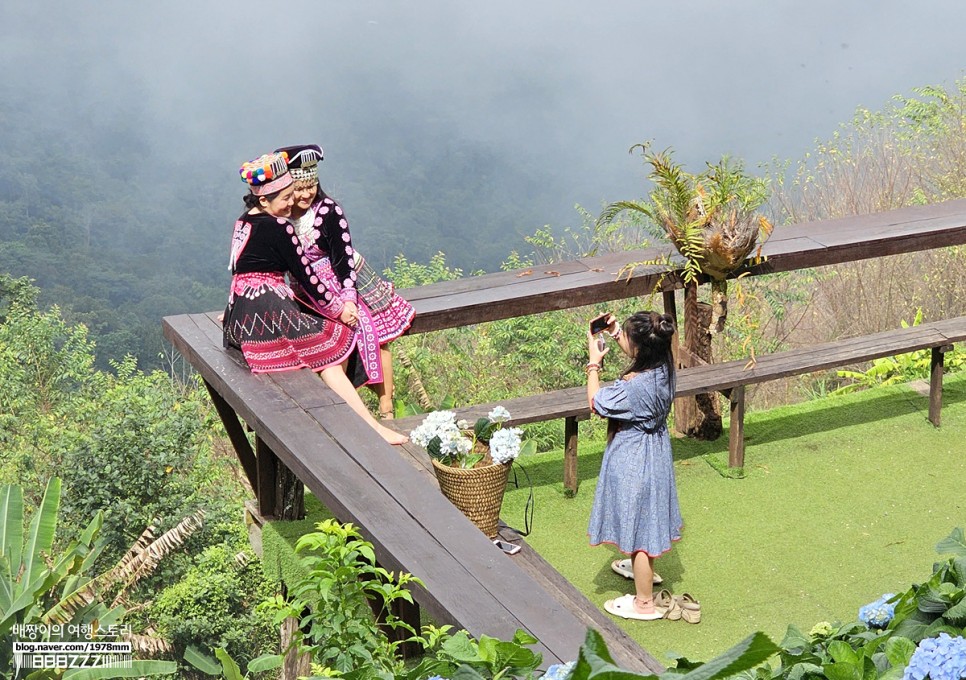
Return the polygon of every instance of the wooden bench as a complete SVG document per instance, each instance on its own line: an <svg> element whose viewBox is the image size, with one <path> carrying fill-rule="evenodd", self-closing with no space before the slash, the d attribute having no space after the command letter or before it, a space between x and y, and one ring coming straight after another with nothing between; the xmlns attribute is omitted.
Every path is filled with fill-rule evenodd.
<svg viewBox="0 0 966 680"><path fill-rule="evenodd" d="M741 360L682 369L678 371L676 398L716 391L723 393L730 401L729 466L738 467L744 465L744 392L746 386L790 376L823 370L924 349L932 349L929 419L937 428L941 423L943 354L952 348L952 343L966 341L966 316L901 329L814 345L758 357L757 361ZM563 418L565 422L564 485L571 494L577 491L577 420L590 417L585 386L579 386L536 395L452 409L460 417L471 421L486 415L495 405L504 405L511 414L510 426ZM420 423L424 416L412 416L391 422L398 431L409 431Z"/></svg>
<svg viewBox="0 0 966 680"><path fill-rule="evenodd" d="M294 518L300 514L302 484L283 483L292 473L341 521L354 523L373 544L380 564L389 570L413 572L426 585L414 588L414 598L437 622L453 624L477 636L485 634L510 640L517 629L525 629L539 639L545 665L574 659L589 625L601 630L616 661L624 668L641 672L663 672L663 667L593 604L528 547L512 558L503 554L433 487L436 479L408 453L386 443L310 371L305 370L253 376L238 354L222 350L222 330L215 313L165 317L164 335L201 375L256 494L260 513L266 518ZM255 431L255 446L250 446L242 422Z"/></svg>

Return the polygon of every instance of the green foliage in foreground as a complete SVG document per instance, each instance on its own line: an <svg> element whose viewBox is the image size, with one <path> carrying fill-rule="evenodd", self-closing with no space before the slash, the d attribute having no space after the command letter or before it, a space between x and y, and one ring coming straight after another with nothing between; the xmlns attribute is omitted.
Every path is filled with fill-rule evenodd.
<svg viewBox="0 0 966 680"><path fill-rule="evenodd" d="M944 634L960 638L966 634L966 549L963 529L958 528L936 546L939 553L953 553L947 559L934 565L932 576L925 582L889 599L894 605L894 614L890 621L867 623L856 621L843 624L818 623L807 635L794 626L790 626L780 646L777 668L762 667L742 677L757 680L799 680L803 678L814 678L870 680L901 680L920 641Z"/></svg>
<svg viewBox="0 0 966 680"><path fill-rule="evenodd" d="M7 680L22 678L33 680L66 677L75 679L156 675L175 672L176 663L163 661L133 661L130 669L102 669L87 671L39 670L32 672L14 667L13 641L25 639L23 635L15 634L15 627L30 626L41 632L43 641L57 641L52 632L54 624L64 626L61 630L84 627L107 629L123 620L126 611L123 606L107 603L93 596L93 580L89 571L101 547L96 540L103 520L98 513L79 535L70 539L63 550L55 551L53 547L61 497L61 482L54 477L48 484L41 503L34 513L28 531L24 532L24 506L20 487L9 485L0 488L0 678ZM73 641L81 636L70 636Z"/></svg>
<svg viewBox="0 0 966 680"><path fill-rule="evenodd" d="M255 610L256 605L272 595L272 585L264 579L259 562L251 551L243 525L235 523L223 543L208 546L197 556L180 580L164 589L149 603L141 618L153 624L160 636L173 646L173 655L178 659L192 646L207 648L222 648L235 659L250 660L264 650L277 650L278 633L267 613Z"/></svg>
<svg viewBox="0 0 966 680"><path fill-rule="evenodd" d="M362 539L355 527L328 520L317 523L317 531L304 535L295 548L304 555L307 575L292 587L289 598L278 596L266 602L263 607L276 613L276 623L292 616L300 622L292 645L313 658L313 678L340 677L350 680L423 680L432 676L457 680L500 680L506 678L534 678L543 655L528 648L539 641L520 629L510 641L484 635L475 640L462 630L451 634L452 627L426 626L418 633L393 615L391 604L398 600L413 601L407 587L420 581L406 572L395 576L376 566L372 544ZM561 680L569 671L571 680L615 680L684 678L688 680L717 680L757 666L779 649L759 632L708 664L682 662L678 668L688 667L688 672L670 671L659 676L634 674L615 667L601 635L590 629L574 664L551 666L546 677ZM184 656L194 667L209 675L242 680L241 667L222 649L215 650L216 660L192 646ZM388 639L385 630L407 631L408 641L418 643L425 653L421 659L407 665L394 655L400 642ZM247 666L248 673L277 667L282 657L273 655L252 660ZM375 624L374 610L385 623L381 626Z"/></svg>
<svg viewBox="0 0 966 680"><path fill-rule="evenodd" d="M129 601L154 600L153 606L135 608L127 621L134 631L145 631L146 649L163 649L166 640L179 654L188 642L223 646L248 658L277 645L277 634L269 629L268 616L252 614L251 608L266 595L265 581L255 560L243 566L234 561L246 538L240 515L241 488L231 474L237 463L214 457L209 440L215 428L208 398L198 383L179 384L164 372L141 373L130 358L114 364L114 373L94 369L93 347L83 326L66 324L56 308L42 312L36 308L37 291L27 280L0 276L0 386L0 483L11 482L23 490L25 508L39 507L46 480L58 472L64 479L63 496L59 497L61 536L86 535L91 517L98 517L99 548L89 556L88 573L100 573L114 565L147 525L169 532L185 517L203 509L207 518L205 529L187 538L185 549L177 551L130 589ZM55 555L72 548L63 539L53 545ZM160 630L165 640L152 637L151 630ZM204 551L211 543L223 545Z"/></svg>

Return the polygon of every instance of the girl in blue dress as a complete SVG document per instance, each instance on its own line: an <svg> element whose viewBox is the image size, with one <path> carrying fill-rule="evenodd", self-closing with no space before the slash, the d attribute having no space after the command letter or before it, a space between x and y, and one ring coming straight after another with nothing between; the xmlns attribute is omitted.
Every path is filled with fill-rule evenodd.
<svg viewBox="0 0 966 680"><path fill-rule="evenodd" d="M633 314L620 327L610 315L609 334L615 338L622 352L631 358L631 364L614 384L601 387L599 376L602 358L610 351L588 333L589 354L587 392L591 410L608 420L608 438L590 519L588 533L591 545L611 544L631 558L635 592L606 602L604 610L624 618L646 620L662 618L666 612L655 604L653 594L653 559L671 549L672 542L680 539L683 525L678 503L667 421L674 395L675 376L670 347L674 326L671 316L646 311Z"/></svg>

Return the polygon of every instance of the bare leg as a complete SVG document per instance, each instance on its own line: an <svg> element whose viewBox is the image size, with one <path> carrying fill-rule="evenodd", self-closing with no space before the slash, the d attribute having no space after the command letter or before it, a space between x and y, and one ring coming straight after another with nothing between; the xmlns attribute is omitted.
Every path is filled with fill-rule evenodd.
<svg viewBox="0 0 966 680"><path fill-rule="evenodd" d="M655 609L653 598L653 559L645 553L639 551L632 554L632 567L634 578L636 596L634 602L635 609L641 613L653 613Z"/></svg>
<svg viewBox="0 0 966 680"><path fill-rule="evenodd" d="M339 395L346 403L356 413L381 436L388 442L395 445L402 444L408 442L408 437L387 428L376 421L365 405L346 374L342 365L328 367L321 372L321 376L326 385Z"/></svg>
<svg viewBox="0 0 966 680"><path fill-rule="evenodd" d="M373 392L377 395L379 403L379 412L382 419L394 419L393 391L393 379L392 356L387 344L380 347L380 354L384 379L382 383L378 383L372 386Z"/></svg>

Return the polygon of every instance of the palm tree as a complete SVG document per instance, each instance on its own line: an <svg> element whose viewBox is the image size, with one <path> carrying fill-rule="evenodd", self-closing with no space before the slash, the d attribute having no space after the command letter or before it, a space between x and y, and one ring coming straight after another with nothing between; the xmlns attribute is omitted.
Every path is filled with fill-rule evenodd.
<svg viewBox="0 0 966 680"><path fill-rule="evenodd" d="M727 156L698 175L689 173L671 159L671 151L651 152L648 143L631 146L630 152L640 149L645 162L651 166L649 177L655 184L648 201L618 201L607 206L597 220L598 228L612 222L623 212L630 211L645 215L659 227L685 260L683 270L684 288L685 352L680 363L685 366L711 361L711 338L724 329L728 308L728 276L743 264L751 254L771 233L772 225L755 211L767 198L767 181L745 175L741 162L732 162ZM694 406L676 409L676 425L681 432L704 439L716 439L721 433L721 416L717 401L712 395L700 395L689 402ZM698 302L698 286L704 276L711 282L711 305Z"/></svg>

